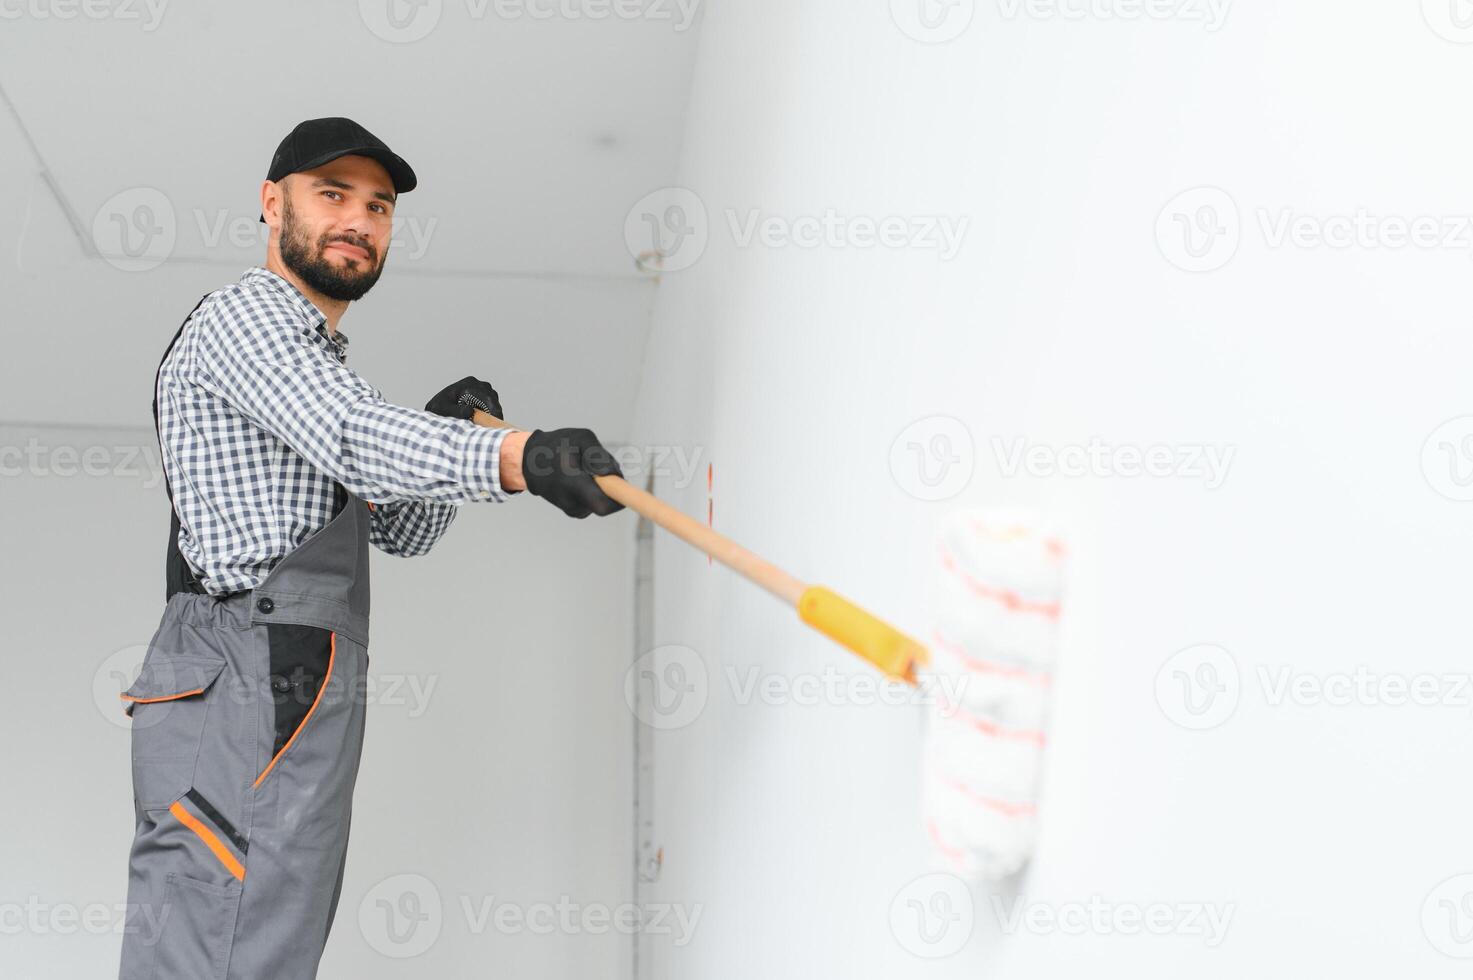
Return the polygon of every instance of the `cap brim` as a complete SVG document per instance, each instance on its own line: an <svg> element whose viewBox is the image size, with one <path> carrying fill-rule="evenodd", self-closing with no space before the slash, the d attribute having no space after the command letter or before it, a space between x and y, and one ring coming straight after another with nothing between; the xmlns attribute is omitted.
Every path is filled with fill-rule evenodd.
<svg viewBox="0 0 1473 980"><path fill-rule="evenodd" d="M375 160L385 167L390 176L396 195L413 190L417 185L417 176L408 163L396 154L381 147L359 147L336 150L305 162L292 172L299 172L314 169L340 157L350 155L358 155L368 157ZM258 219L260 223L264 223L264 213Z"/></svg>
<svg viewBox="0 0 1473 980"><path fill-rule="evenodd" d="M313 169L340 157L350 155L358 155L371 158L383 165L390 175L396 194L412 191L417 186L417 177L409 164L396 154L381 147L362 147L336 150L305 162L297 168L298 172Z"/></svg>

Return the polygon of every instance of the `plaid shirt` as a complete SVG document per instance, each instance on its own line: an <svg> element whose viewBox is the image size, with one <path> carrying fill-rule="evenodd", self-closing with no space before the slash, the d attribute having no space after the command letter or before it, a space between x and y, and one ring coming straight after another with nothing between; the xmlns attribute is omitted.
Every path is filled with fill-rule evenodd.
<svg viewBox="0 0 1473 980"><path fill-rule="evenodd" d="M408 557L427 553L453 521L460 503L508 499L499 482L499 450L506 432L387 403L379 392L344 365L349 339L340 331L330 335L323 313L286 279L257 266L245 272L238 282L210 294L198 308L160 368L156 395L164 467L181 525L178 546L208 592L217 595L256 587L282 558L334 516L337 483L372 505L371 544L388 553Z"/></svg>

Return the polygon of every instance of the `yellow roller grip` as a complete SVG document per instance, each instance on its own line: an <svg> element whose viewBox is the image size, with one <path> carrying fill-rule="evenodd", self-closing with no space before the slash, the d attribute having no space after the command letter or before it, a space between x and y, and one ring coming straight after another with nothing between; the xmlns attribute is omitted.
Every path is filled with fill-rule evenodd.
<svg viewBox="0 0 1473 980"><path fill-rule="evenodd" d="M807 624L828 636L876 666L888 676L916 684L916 666L929 663L929 654L925 647L905 634L830 590L820 586L810 586L803 591L798 602L799 617Z"/></svg>

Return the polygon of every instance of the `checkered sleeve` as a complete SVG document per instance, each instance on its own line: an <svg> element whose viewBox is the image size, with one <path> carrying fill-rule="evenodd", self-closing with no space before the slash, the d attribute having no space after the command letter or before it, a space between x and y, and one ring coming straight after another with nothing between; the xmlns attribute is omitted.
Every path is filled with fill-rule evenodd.
<svg viewBox="0 0 1473 980"><path fill-rule="evenodd" d="M385 553L402 557L414 557L427 554L448 529L458 513L458 505L415 501L406 503L377 505L371 510L370 542Z"/></svg>
<svg viewBox="0 0 1473 980"><path fill-rule="evenodd" d="M298 313L273 290L222 290L219 302L206 305L197 316L199 367L196 380L258 427L271 433L314 466L360 498L376 504L422 503L455 504L508 498L499 483L499 448L507 432L388 403L374 388L311 339Z"/></svg>

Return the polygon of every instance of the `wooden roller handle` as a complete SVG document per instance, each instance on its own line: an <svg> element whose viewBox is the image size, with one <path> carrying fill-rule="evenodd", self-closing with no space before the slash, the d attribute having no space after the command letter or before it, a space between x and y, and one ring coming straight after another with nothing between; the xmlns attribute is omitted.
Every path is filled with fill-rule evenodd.
<svg viewBox="0 0 1473 980"><path fill-rule="evenodd" d="M795 608L807 585L726 537L618 476L608 475L594 478L600 489L611 498L673 534L765 589ZM474 410L473 421L487 427L516 428L482 410Z"/></svg>

